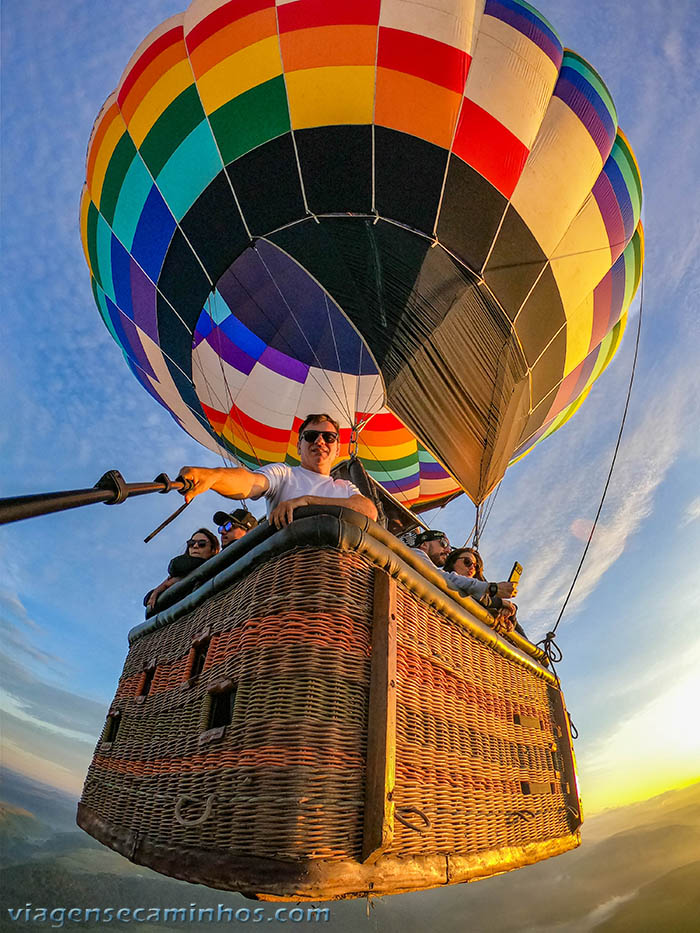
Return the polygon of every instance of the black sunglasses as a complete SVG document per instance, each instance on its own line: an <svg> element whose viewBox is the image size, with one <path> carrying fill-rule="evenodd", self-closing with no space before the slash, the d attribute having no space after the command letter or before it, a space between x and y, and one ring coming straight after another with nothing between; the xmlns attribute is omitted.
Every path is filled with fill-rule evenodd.
<svg viewBox="0 0 700 933"><path fill-rule="evenodd" d="M322 436L326 444L330 445L334 443L338 440L338 432L330 431L306 430L302 433L302 437L307 443L312 444L316 442L319 436Z"/></svg>
<svg viewBox="0 0 700 933"><path fill-rule="evenodd" d="M187 548L203 548L211 544L208 540L192 539L187 540Z"/></svg>

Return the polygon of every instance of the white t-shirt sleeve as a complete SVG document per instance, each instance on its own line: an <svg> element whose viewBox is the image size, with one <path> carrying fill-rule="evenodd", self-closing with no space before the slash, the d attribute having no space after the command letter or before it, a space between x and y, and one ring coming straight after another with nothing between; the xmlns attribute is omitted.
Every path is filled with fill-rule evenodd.
<svg viewBox="0 0 700 933"><path fill-rule="evenodd" d="M355 495L361 495L360 491L352 482L343 480L337 480L336 483L342 483L346 490L346 498L349 498Z"/></svg>
<svg viewBox="0 0 700 933"><path fill-rule="evenodd" d="M255 472L264 475L268 480L269 485L267 490L262 495L268 500L274 498L285 482L288 482L291 474L291 467L285 464L279 463L271 463L258 468Z"/></svg>

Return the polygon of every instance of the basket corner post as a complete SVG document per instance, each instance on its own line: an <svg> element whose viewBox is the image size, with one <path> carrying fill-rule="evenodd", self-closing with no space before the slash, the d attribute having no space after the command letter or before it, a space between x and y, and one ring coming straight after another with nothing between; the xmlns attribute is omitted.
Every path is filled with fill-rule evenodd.
<svg viewBox="0 0 700 933"><path fill-rule="evenodd" d="M396 639L397 621L396 580L381 568L375 568L374 575L373 617L372 631L365 802L363 835L362 860L365 864L373 864L386 850L393 840L395 811L394 794L396 767Z"/></svg>

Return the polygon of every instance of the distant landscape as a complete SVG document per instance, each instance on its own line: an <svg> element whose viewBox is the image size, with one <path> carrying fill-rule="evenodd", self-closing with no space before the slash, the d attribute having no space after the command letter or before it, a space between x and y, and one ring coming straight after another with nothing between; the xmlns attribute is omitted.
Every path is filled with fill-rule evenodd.
<svg viewBox="0 0 700 933"><path fill-rule="evenodd" d="M589 933L696 933L700 928L700 783L629 806L603 813L585 822L581 848L543 863L476 883L393 897L325 904L330 910L329 922L295 921L294 928L324 928L339 933L358 930L415 933L432 930L442 933ZM0 930L53 929L61 924L25 922L27 911L39 907L179 907L253 909L259 905L242 897L170 879L133 864L90 838L75 826L76 800L12 772L3 771L0 792L0 863L2 879ZM228 923L169 922L138 923L139 931L232 926ZM63 926L85 931L124 928L120 923L68 922ZM267 917L272 915L275 905L266 905Z"/></svg>

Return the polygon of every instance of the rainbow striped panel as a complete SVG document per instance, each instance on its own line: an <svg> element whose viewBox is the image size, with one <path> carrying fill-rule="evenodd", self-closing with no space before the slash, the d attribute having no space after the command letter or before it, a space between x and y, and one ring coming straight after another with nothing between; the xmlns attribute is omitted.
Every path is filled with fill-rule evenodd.
<svg viewBox="0 0 700 933"><path fill-rule="evenodd" d="M449 148L454 132L471 58L469 45L475 5L467 3L456 7L452 15L436 16L434 10L403 0L387 0L381 4L381 17L376 53L376 98L374 118L377 125L418 137L445 149Z"/></svg>
<svg viewBox="0 0 700 933"><path fill-rule="evenodd" d="M616 126L608 106L609 96L597 73L586 63L567 49L563 55L562 64L556 84L526 167L520 177L512 198L513 205L532 231L544 252L551 256L595 183L612 148Z"/></svg>
<svg viewBox="0 0 700 933"><path fill-rule="evenodd" d="M510 197L521 174L555 85L562 58L562 46L550 25L529 5L512 0L488 0L481 23L473 63L468 77L452 152L483 175L506 197Z"/></svg>
<svg viewBox="0 0 700 933"><path fill-rule="evenodd" d="M537 444L548 437L562 426L574 415L588 395L593 383L609 364L616 353L625 331L628 317L626 311L607 336L601 343L568 379L569 386L563 385L560 392L562 400L568 397L574 399L567 405L557 397L549 410L558 412L548 420L517 449L511 462L514 463L521 459Z"/></svg>
<svg viewBox="0 0 700 933"><path fill-rule="evenodd" d="M341 422L344 441L359 428L359 453L370 474L409 506L439 500L462 488L478 502L494 487L506 465L570 418L613 355L642 270L641 176L608 91L595 69L562 44L553 26L524 0L445 0L427 5L407 0L194 0L184 12L163 22L139 45L95 122L90 139L80 209L81 236L98 311L135 377L181 426L205 446L249 465L297 460L295 431L308 411L329 412Z"/></svg>
<svg viewBox="0 0 700 933"><path fill-rule="evenodd" d="M284 69L291 123L294 130L325 125L367 124L371 122L374 102L374 77L379 9L379 0L360 0L352 4L329 4L321 0L300 0L278 6L279 41Z"/></svg>
<svg viewBox="0 0 700 933"><path fill-rule="evenodd" d="M298 463L296 431L304 416L297 414L318 408L320 390L324 396L321 407L346 426L348 422L364 424L359 436L359 454L371 475L403 503L428 502L456 489L454 481L428 454L430 469L422 468L417 439L391 413L382 408L384 392L378 369L355 331L321 289L306 277L301 269L268 244L261 242L255 251L246 252L220 281L198 320L193 339L193 375L195 387L209 421L227 452L251 468L271 462ZM350 427L341 428L341 444L350 443ZM272 279L284 286L284 300L276 289L270 289Z"/></svg>
<svg viewBox="0 0 700 933"><path fill-rule="evenodd" d="M535 411L532 417L533 422L542 425L520 445L513 458L513 462L521 458L539 441L549 436L572 416L589 392L593 383L603 372L614 356L625 330L629 308L641 280L644 248L643 229L640 222L625 250L585 303L591 307L592 325L589 346L585 357L551 393L541 404L547 410L544 419Z"/></svg>

